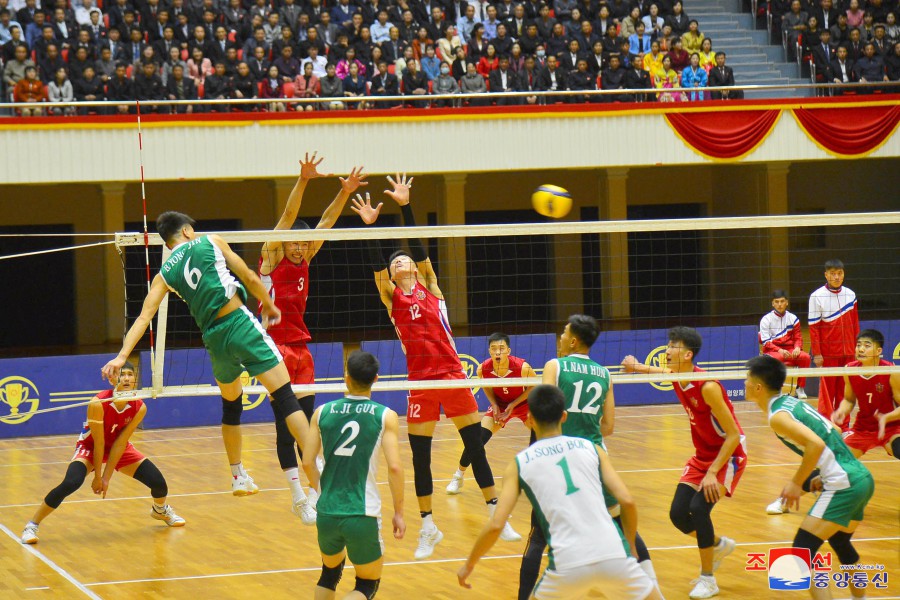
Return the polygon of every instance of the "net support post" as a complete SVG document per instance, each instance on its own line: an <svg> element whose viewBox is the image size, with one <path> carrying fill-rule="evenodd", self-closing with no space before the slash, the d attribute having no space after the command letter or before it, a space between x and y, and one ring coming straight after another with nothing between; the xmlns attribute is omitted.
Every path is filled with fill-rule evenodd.
<svg viewBox="0 0 900 600"><path fill-rule="evenodd" d="M104 251L103 257L104 279L105 285L104 294L106 306L106 316L105 335L107 340L120 339L125 308L125 288L122 284L123 265L117 253L111 249ZM124 229L124 203L125 185L121 183L105 183L100 184L100 189L102 200L102 231L119 231Z"/></svg>
<svg viewBox="0 0 900 600"><path fill-rule="evenodd" d="M164 383L163 377L165 361L165 348L167 328L168 305L171 294L166 294L159 307L157 314L156 343L155 353L153 356L152 374L151 381L154 394L158 393L162 390ZM166 245L162 245L162 252L161 265L171 256L171 251Z"/></svg>
<svg viewBox="0 0 900 600"><path fill-rule="evenodd" d="M615 320L630 318L629 262L627 233L609 233L601 236L601 270L604 293L602 298L603 318ZM609 168L599 177L599 190L598 199L600 220L605 221L627 221L628 196L627 198L628 168Z"/></svg>
<svg viewBox="0 0 900 600"><path fill-rule="evenodd" d="M468 295L466 253L466 238L442 238L438 244L442 268L441 287L448 301L448 315L452 326L468 325ZM443 178L443 190L442 201L437 210L440 225L465 225L466 207L465 198L466 174L444 174Z"/></svg>

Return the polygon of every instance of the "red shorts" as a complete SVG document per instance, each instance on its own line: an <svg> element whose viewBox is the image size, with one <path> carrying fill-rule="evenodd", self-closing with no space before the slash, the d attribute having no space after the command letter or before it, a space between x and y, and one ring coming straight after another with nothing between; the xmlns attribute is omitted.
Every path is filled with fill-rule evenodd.
<svg viewBox="0 0 900 600"><path fill-rule="evenodd" d="M746 465L746 457L736 456L732 456L724 468L719 471L717 477L718 482L725 487L726 496L732 496ZM714 461L701 461L694 455L686 464L679 482L699 486L707 473L711 464Z"/></svg>
<svg viewBox="0 0 900 600"><path fill-rule="evenodd" d="M884 447L888 454L892 456L890 443L892 439L900 434L900 423L896 422L892 422L887 425L885 429L885 435L883 439L879 440L877 431L861 431L849 430L843 434L843 441L851 448L859 450L864 453L878 447Z"/></svg>
<svg viewBox="0 0 900 600"><path fill-rule="evenodd" d="M291 383L299 385L314 383L314 363L313 358L306 345L307 344L296 344L292 345L276 345L283 356L284 363L289 373Z"/></svg>
<svg viewBox="0 0 900 600"><path fill-rule="evenodd" d="M501 426L505 427L508 422L513 418L517 418L525 424L528 414L528 407L527 402L522 402L516 406L510 414L509 418L501 421ZM491 407L485 414L486 417L494 417L493 407ZM507 407L501 404L499 407L502 412Z"/></svg>
<svg viewBox="0 0 900 600"><path fill-rule="evenodd" d="M116 465L117 470L135 463L139 462L145 458L129 441L123 454ZM76 451L72 460L82 459L91 464L93 463L94 450L80 444L76 444ZM106 463L108 458L108 453L104 454L103 462Z"/></svg>
<svg viewBox="0 0 900 600"><path fill-rule="evenodd" d="M453 389L411 390L408 396L408 402L407 419L409 423L418 423L439 421L442 406L445 415L450 418L479 412L477 403L470 388L457 388ZM465 373L461 371L443 374L437 377L438 380L455 380L466 379Z"/></svg>

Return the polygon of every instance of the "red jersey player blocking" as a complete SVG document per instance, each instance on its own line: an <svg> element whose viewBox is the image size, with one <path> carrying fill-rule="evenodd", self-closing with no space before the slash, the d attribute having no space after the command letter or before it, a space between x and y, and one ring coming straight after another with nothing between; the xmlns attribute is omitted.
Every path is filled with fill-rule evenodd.
<svg viewBox="0 0 900 600"><path fill-rule="evenodd" d="M743 432L734 414L734 410L721 383L717 381L673 382L674 390L689 417L695 454L686 464L670 508L670 518L674 525L684 533L696 537L701 559L701 573L689 595L692 599L709 598L719 594L719 589L713 574L723 558L735 549L735 541L723 536L716 538L710 512L722 497L732 495L746 465L746 455ZM627 372L654 373L700 373L704 371L692 363L701 348L702 338L694 328L676 327L669 330L669 341L666 351L667 368L652 367L639 362L632 356L626 356L622 364Z"/></svg>
<svg viewBox="0 0 900 600"><path fill-rule="evenodd" d="M447 317L446 304L431 262L420 239L409 239L410 252L398 251L391 256L386 269L380 245L373 241L368 246L380 297L391 318L406 354L409 381L466 379L455 346ZM492 472L486 457L481 435L480 415L474 396L468 387L437 390L414 390L409 393L407 414L408 434L413 460L415 489L423 523L414 557L418 560L428 558L444 536L432 519L433 482L431 468L431 449L433 432L441 411L454 422L471 460L474 475L492 515L497 501ZM413 213L409 205L410 187L413 180L398 174L396 180L387 177L393 189L384 192L399 204L405 225L414 226ZM372 208L368 193L365 200L359 195L354 199L352 209L369 225L376 221L382 205Z"/></svg>
<svg viewBox="0 0 900 600"><path fill-rule="evenodd" d="M259 275L275 305L282 313L282 320L266 330L281 352L293 385L314 384L314 362L307 346L311 336L304 320L310 285L309 276L309 264L322 246L323 241L300 241L282 242L274 241L263 244L259 265ZM288 481L292 496L292 511L298 516L302 516L307 497L300 483L298 458L294 451L294 439L283 420L276 423L276 450L280 465ZM301 173L287 200L286 207L274 230L309 229L304 221L296 221L305 190L310 180L324 176L316 171L322 160L314 152L312 158L307 154L301 162ZM367 184L361 167L352 170L346 179L340 178L341 190L324 212L315 229L329 229L335 224L347 200L354 191ZM305 419L301 434L305 439L308 429L308 422L313 413L315 397L311 392L296 394ZM308 505L315 506L318 492L311 486ZM254 483L251 494L258 490ZM301 457L303 449L298 447Z"/></svg>
<svg viewBox="0 0 900 600"><path fill-rule="evenodd" d="M844 399L832 415L832 421L840 427L847 420L855 404L860 405L854 422L844 435L844 441L857 458L874 448L883 446L888 454L900 459L900 374L891 374L857 375L844 375ZM849 363L848 367L894 366L882 358L885 337L880 331L869 329L861 332L857 338L856 351L856 360Z"/></svg>
<svg viewBox="0 0 900 600"><path fill-rule="evenodd" d="M55 488L49 492L25 528L21 537L22 544L34 544L38 542L37 534L40 523L59 506L65 498L79 489L90 472L94 471L94 477L91 485L93 492L105 498L113 472L118 471L143 483L150 489L153 502L151 517L163 521L171 527L185 526L185 520L177 515L166 502L168 491L165 479L156 466L131 444L130 438L145 416L147 409L142 400L112 399L114 390L107 390L97 394L87 408L87 420L76 444L76 451L68 467L63 481ZM121 369L116 387L116 391L129 391L135 389L135 369L130 363L126 363Z"/></svg>
<svg viewBox="0 0 900 600"><path fill-rule="evenodd" d="M505 426L514 417L527 424L528 409L527 404L527 397L531 387L484 387L483 390L491 406L481 420L483 442L485 446L494 434ZM478 366L477 377L483 379L499 379L527 377L537 377L535 371L524 359L511 355L509 335L494 332L488 339L490 357ZM452 495L459 494L463 486L465 471L471 462L465 449L460 458L459 467L446 488L447 493Z"/></svg>
<svg viewBox="0 0 900 600"><path fill-rule="evenodd" d="M808 316L812 358L817 367L842 367L854 359L856 338L859 332L859 324L856 294L844 285L844 264L839 260L830 260L825 263L825 276L827 283L810 295ZM820 378L818 409L823 416L830 418L834 409L840 405L844 392L840 376L826 376Z"/></svg>
<svg viewBox="0 0 900 600"><path fill-rule="evenodd" d="M800 322L796 315L788 311L789 302L785 290L775 289L772 295L772 311L761 318L759 329L759 342L763 348L763 352L789 366L795 366L801 368L809 368L811 361L810 355L802 350L803 343L800 326ZM800 399L808 399L805 390L806 377L801 377L797 379L796 396Z"/></svg>

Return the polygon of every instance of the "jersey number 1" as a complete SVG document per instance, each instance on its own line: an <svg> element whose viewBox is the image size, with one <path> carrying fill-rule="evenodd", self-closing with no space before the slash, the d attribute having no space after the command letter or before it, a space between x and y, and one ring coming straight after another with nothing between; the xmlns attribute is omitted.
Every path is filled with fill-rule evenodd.
<svg viewBox="0 0 900 600"><path fill-rule="evenodd" d="M556 463L562 469L567 488L566 495L570 495L579 491L581 489L574 485L568 465L566 458L565 457Z"/></svg>

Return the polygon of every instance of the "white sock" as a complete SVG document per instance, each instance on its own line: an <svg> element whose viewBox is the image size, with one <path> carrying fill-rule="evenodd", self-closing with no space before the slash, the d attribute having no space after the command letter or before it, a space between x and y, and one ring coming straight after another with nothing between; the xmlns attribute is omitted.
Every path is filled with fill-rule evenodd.
<svg viewBox="0 0 900 600"><path fill-rule="evenodd" d="M460 469L458 468L453 476L461 479L464 477L465 473L465 469Z"/></svg>
<svg viewBox="0 0 900 600"><path fill-rule="evenodd" d="M642 569L655 584L657 581L657 577L651 560L646 560L638 563Z"/></svg>
<svg viewBox="0 0 900 600"><path fill-rule="evenodd" d="M230 465L232 474L235 479L242 476L246 476L247 474L243 467L242 462L238 462L240 463Z"/></svg>
<svg viewBox="0 0 900 600"><path fill-rule="evenodd" d="M436 529L436 525L434 523L433 519L433 515L429 514L423 518L422 527L423 530L431 530Z"/></svg>
<svg viewBox="0 0 900 600"><path fill-rule="evenodd" d="M497 504L487 504L487 506L489 513L490 517L493 517L497 507Z"/></svg>
<svg viewBox="0 0 900 600"><path fill-rule="evenodd" d="M154 498L153 503L153 507L156 512L161 513L165 512L165 503L162 504L158 503Z"/></svg>
<svg viewBox="0 0 900 600"><path fill-rule="evenodd" d="M287 469L284 472L289 484L293 501L295 502L305 499L306 495L301 484L299 477L299 470L298 466L293 468Z"/></svg>

